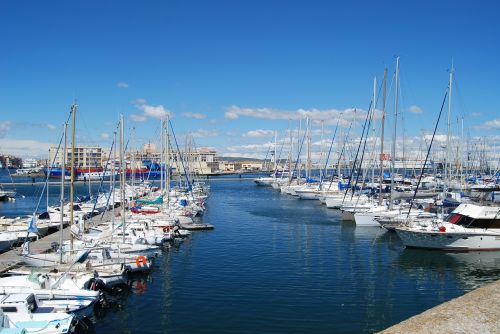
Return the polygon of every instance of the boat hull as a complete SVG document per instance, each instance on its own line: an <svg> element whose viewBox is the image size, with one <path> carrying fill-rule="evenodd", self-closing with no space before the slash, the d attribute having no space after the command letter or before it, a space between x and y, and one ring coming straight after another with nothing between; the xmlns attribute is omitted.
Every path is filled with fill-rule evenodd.
<svg viewBox="0 0 500 334"><path fill-rule="evenodd" d="M381 226L379 222L374 218L378 217L373 213L369 212L358 212L354 214L354 219L357 226Z"/></svg>
<svg viewBox="0 0 500 334"><path fill-rule="evenodd" d="M396 228L396 232L406 246L410 248L417 248L436 249L453 251L492 250L490 251L500 250L500 234L482 234L460 233L432 232L424 231L417 231L400 228Z"/></svg>

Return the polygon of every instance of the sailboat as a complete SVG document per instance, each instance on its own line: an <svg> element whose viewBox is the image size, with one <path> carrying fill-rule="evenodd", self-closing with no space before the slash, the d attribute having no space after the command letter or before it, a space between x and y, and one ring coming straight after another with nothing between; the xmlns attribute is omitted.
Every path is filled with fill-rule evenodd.
<svg viewBox="0 0 500 334"><path fill-rule="evenodd" d="M82 263L87 257L89 252L86 249L75 253L63 253L61 248L58 252L38 254L31 254L29 246L30 242L28 238L24 243L22 249L22 259L25 264L32 267L54 267L66 263ZM76 115L77 107L74 103L71 108L71 115L73 120L72 133L72 157L71 166L72 174L70 188L71 192L70 199L70 224L72 225L74 221L73 207L74 155L74 144ZM37 232L37 219L34 214L29 221L27 232L30 233ZM66 126L64 129L64 137L63 168L64 168L66 149ZM62 227L64 214L63 209L63 204L61 201L61 225L60 229L61 237L63 232ZM64 193L64 188L61 186L61 196L63 199ZM62 182L64 182L64 177L62 176Z"/></svg>

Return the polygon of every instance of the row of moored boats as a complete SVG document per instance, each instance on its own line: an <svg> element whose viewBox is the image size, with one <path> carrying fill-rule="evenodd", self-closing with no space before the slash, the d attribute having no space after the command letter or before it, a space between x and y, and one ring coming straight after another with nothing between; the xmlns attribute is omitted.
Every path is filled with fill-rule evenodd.
<svg viewBox="0 0 500 334"><path fill-rule="evenodd" d="M18 244L20 240L24 240L20 249L20 264L7 271L0 279L0 332L19 333L72 333L80 326L87 327L97 308L114 302L108 297L125 289L131 275L142 275L152 271L154 259L175 244L179 244L195 230L212 229L213 225L201 224L198 217L205 211L205 202L209 194L209 186L200 182L186 188L177 187L164 192L147 184L125 187L124 192L117 188L114 193L102 194L90 201L64 205L62 212L60 207L49 207L47 212L33 217L1 218L0 223L0 239L10 246ZM31 252L34 240L54 230L55 239L50 250L40 253ZM60 229L69 224L68 229Z"/></svg>
<svg viewBox="0 0 500 334"><path fill-rule="evenodd" d="M358 226L375 226L396 232L407 247L438 249L454 251L483 250L500 250L500 207L495 196L500 189L498 185L494 183L473 188L475 196L466 196L462 193L458 195L449 191L436 191L435 185L440 180L428 175L424 180L435 187L423 187L418 191L414 191L416 186L410 182L393 183L395 191L391 193L389 182L368 182L354 190L344 180L336 179L329 182L308 183L304 180L286 177L271 177L262 177L254 180L257 185L270 187L284 194L296 197L303 200L318 200L329 208L341 211L342 220L354 222Z"/></svg>

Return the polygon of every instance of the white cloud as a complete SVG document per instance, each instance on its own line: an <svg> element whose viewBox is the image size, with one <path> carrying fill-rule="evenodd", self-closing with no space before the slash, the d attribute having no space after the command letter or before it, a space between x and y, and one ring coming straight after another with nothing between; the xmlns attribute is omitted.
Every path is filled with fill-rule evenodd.
<svg viewBox="0 0 500 334"><path fill-rule="evenodd" d="M4 121L0 122L0 138L4 138L9 131L11 127L11 122L9 121Z"/></svg>
<svg viewBox="0 0 500 334"><path fill-rule="evenodd" d="M258 159L262 159L262 158L261 154L255 153L224 153L221 155L224 159L224 157L233 158L247 158Z"/></svg>
<svg viewBox="0 0 500 334"><path fill-rule="evenodd" d="M56 126L50 123L37 123L21 122L17 122L13 124L14 127L18 127L22 128L27 127L32 127L46 129L53 130L57 128Z"/></svg>
<svg viewBox="0 0 500 334"><path fill-rule="evenodd" d="M147 102L145 99L140 98L136 99L133 103L134 104L146 104Z"/></svg>
<svg viewBox="0 0 500 334"><path fill-rule="evenodd" d="M488 129L500 129L500 118L499 118L484 122L481 126L477 126L477 128Z"/></svg>
<svg viewBox="0 0 500 334"><path fill-rule="evenodd" d="M311 136L319 136L323 135L325 136L333 133L333 131L328 129L322 129L324 130L318 129L312 129L310 132Z"/></svg>
<svg viewBox="0 0 500 334"><path fill-rule="evenodd" d="M473 112L469 114L471 115L469 116L474 117L478 117L482 115L480 112Z"/></svg>
<svg viewBox="0 0 500 334"><path fill-rule="evenodd" d="M259 129L255 130L249 131L247 133L242 136L253 137L268 137L273 136L275 132L272 130L268 130Z"/></svg>
<svg viewBox="0 0 500 334"><path fill-rule="evenodd" d="M149 105L145 99L136 99L133 103L135 107L144 113L141 115L135 114L130 116L134 122L144 122L148 118L153 117L151 118L163 119L168 116L172 116L172 113L162 105Z"/></svg>
<svg viewBox="0 0 500 334"><path fill-rule="evenodd" d="M107 133L101 133L100 136L102 139L109 139L110 135Z"/></svg>
<svg viewBox="0 0 500 334"><path fill-rule="evenodd" d="M447 141L447 135L445 134L436 134L434 137L434 142L447 144L446 143ZM425 140L425 141L429 143L432 138L432 134L426 134L421 137L414 137L415 140L419 140L421 138ZM451 135L450 137L450 141L451 141L453 145L459 138L456 136Z"/></svg>
<svg viewBox="0 0 500 334"><path fill-rule="evenodd" d="M8 138L0 139L0 147L7 148L9 149L3 153L24 157L32 157L47 158L49 149L54 143L48 143L42 142L35 140L13 139Z"/></svg>
<svg viewBox="0 0 500 334"><path fill-rule="evenodd" d="M365 120L367 112L363 109L351 108L347 108L342 110L336 109L331 109L321 110L313 108L308 110L300 109L293 111L286 111L269 108L243 108L234 105L226 109L224 117L227 119L232 120L237 119L242 116L251 117L262 119L275 120L299 120L308 117L316 124L333 125L337 124L338 120L340 127L348 127L352 121L361 120ZM375 114L376 118L380 118L381 112L377 110Z"/></svg>
<svg viewBox="0 0 500 334"><path fill-rule="evenodd" d="M189 118L199 119L203 119L207 118L207 115L200 113L185 112L181 114L184 115L182 116Z"/></svg>
<svg viewBox="0 0 500 334"><path fill-rule="evenodd" d="M152 105L141 105L136 107L144 111L145 116L147 116L160 119L164 118L168 115L171 114L161 105L154 106Z"/></svg>
<svg viewBox="0 0 500 334"><path fill-rule="evenodd" d="M419 114L423 113L423 111L420 107L416 105L413 105L408 108L408 111L415 114Z"/></svg>
<svg viewBox="0 0 500 334"><path fill-rule="evenodd" d="M238 106L233 105L226 110L224 117L227 119L237 119L241 116L245 116L273 120L278 120L297 119L298 114L295 112L286 111L282 111L270 108L241 108Z"/></svg>
<svg viewBox="0 0 500 334"><path fill-rule="evenodd" d="M262 144L252 144L246 145L230 146L226 148L227 151L232 152L246 152L250 151L257 152L262 152L262 151L266 152L269 148L269 147L274 146L274 143L264 143Z"/></svg>
<svg viewBox="0 0 500 334"><path fill-rule="evenodd" d="M190 133L194 138L211 137L215 137L219 135L218 131L216 130L207 130L201 129Z"/></svg>
<svg viewBox="0 0 500 334"><path fill-rule="evenodd" d="M143 115L131 114L133 115L130 115L131 120L135 122L143 122L147 120L147 117Z"/></svg>
<svg viewBox="0 0 500 334"><path fill-rule="evenodd" d="M130 86L127 83L123 82L118 82L117 84L117 88L122 89L126 89Z"/></svg>

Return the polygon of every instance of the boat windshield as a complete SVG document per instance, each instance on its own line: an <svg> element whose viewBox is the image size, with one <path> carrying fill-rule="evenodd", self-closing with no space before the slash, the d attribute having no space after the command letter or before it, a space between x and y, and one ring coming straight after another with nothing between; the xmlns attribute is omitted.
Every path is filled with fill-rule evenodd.
<svg viewBox="0 0 500 334"><path fill-rule="evenodd" d="M500 218L494 219L474 219L474 218L458 214L451 214L447 219L448 222L454 224L465 227L470 228L493 229L500 229Z"/></svg>

